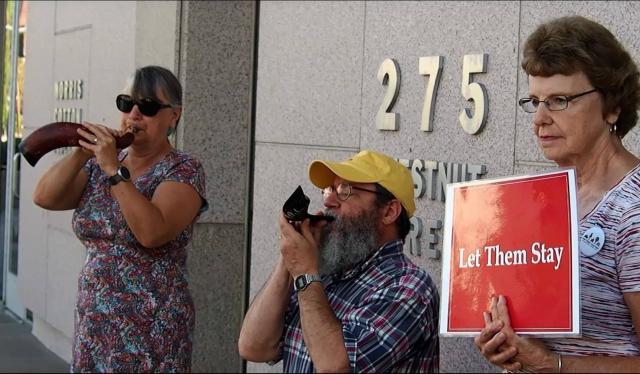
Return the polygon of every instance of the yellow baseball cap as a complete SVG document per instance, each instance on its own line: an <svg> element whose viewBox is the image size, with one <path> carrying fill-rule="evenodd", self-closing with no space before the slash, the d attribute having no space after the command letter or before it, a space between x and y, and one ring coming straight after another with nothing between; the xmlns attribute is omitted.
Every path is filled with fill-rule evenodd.
<svg viewBox="0 0 640 374"><path fill-rule="evenodd" d="M381 153L369 150L363 150L347 161L339 162L333 162L321 160L313 160L309 166L309 178L314 185L322 189L332 185L335 175L347 181L357 183L378 183L390 192L395 198L399 200L407 212L408 216L412 217L415 210L413 180L408 169L395 160Z"/></svg>

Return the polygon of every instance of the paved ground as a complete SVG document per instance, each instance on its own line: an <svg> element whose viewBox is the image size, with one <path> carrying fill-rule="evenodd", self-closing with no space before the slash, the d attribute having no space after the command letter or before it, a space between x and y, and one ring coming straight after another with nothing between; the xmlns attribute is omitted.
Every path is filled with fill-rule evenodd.
<svg viewBox="0 0 640 374"><path fill-rule="evenodd" d="M31 327L29 323L22 323L5 313L0 304L0 373L42 373L46 372L50 373L54 372L65 373L69 373L69 364L50 351L43 345L30 333Z"/></svg>

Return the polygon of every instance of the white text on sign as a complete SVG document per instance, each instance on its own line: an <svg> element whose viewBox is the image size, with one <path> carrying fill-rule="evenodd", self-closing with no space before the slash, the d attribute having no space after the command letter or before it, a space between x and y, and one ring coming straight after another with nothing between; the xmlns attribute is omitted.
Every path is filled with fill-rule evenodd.
<svg viewBox="0 0 640 374"><path fill-rule="evenodd" d="M553 264L554 270L558 270L561 264L562 256L564 248L562 246L556 247L548 246L543 243L533 242L529 251L522 249L502 250L499 245L484 246L482 250L478 248L474 251L465 255L465 248L459 248L459 266L461 269L466 268L479 268L483 263L486 267L501 266L512 266L532 264ZM484 257L484 262L480 259Z"/></svg>

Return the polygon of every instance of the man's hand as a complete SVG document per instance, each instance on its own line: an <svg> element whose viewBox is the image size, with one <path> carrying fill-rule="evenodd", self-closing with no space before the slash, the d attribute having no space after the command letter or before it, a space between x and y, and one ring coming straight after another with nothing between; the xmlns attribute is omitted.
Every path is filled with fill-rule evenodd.
<svg viewBox="0 0 640 374"><path fill-rule="evenodd" d="M312 226L310 220L306 219L301 223L295 222L290 224L281 212L279 221L280 229L280 247L285 266L294 279L301 274L319 274L319 252L318 248L322 227L326 225L326 221L322 220Z"/></svg>

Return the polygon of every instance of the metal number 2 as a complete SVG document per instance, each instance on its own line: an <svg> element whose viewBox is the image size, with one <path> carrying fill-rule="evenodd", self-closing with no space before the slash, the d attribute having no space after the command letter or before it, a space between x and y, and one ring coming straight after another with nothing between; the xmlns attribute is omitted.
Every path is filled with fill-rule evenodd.
<svg viewBox="0 0 640 374"><path fill-rule="evenodd" d="M466 108L460 113L459 118L460 123L465 132L472 135L478 133L484 127L486 120L486 114L488 110L488 102L486 88L481 83L470 83L472 73L485 73L488 58L488 54L478 54L474 55L464 55L463 62L463 72L461 90L462 94L467 101L473 101L476 108L472 116L470 110Z"/></svg>
<svg viewBox="0 0 640 374"><path fill-rule="evenodd" d="M435 101L437 89L439 83L444 60L442 56L431 56L427 57L419 57L419 75L429 75L428 83L426 90L421 119L421 130L427 132L432 132L432 128L433 112L434 114L433 106Z"/></svg>
<svg viewBox="0 0 640 374"><path fill-rule="evenodd" d="M395 60L387 58L381 64L377 74L377 78L382 84L388 86L382 103L376 115L376 125L378 130L390 130L394 131L398 129L398 113L389 112L393 106L398 95L400 78L399 66Z"/></svg>

